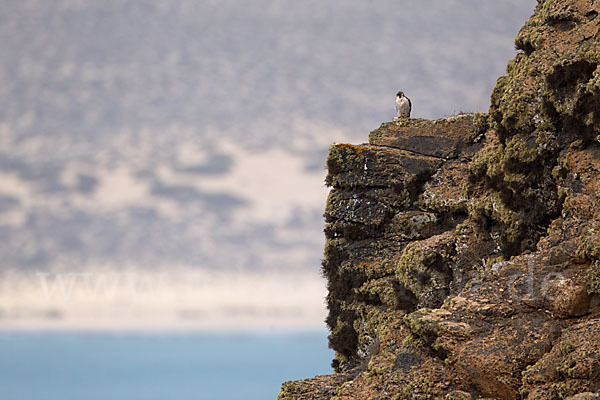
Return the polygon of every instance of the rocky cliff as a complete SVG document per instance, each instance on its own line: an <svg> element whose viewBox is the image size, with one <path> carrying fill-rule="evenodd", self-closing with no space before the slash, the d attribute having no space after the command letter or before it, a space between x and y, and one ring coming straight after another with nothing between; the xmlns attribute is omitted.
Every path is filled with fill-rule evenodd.
<svg viewBox="0 0 600 400"><path fill-rule="evenodd" d="M327 184L332 187L326 206L326 242L323 271L328 280L330 345L335 351L334 374L284 384L278 399L567 399L600 399L600 16L600 2L593 0L539 0L534 14L515 39L518 52L492 93L489 114L459 115L435 121L410 119L384 124L370 134L368 145L334 144L329 151Z"/></svg>

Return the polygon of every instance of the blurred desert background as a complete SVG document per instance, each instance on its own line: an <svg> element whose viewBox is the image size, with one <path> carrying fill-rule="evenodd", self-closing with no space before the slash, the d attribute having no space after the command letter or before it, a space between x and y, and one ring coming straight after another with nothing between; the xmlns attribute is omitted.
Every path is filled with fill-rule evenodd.
<svg viewBox="0 0 600 400"><path fill-rule="evenodd" d="M221 331L324 330L326 287L319 270L324 241L322 215L327 192L324 182L326 153L331 142L365 142L369 131L394 117L394 94L401 89L413 100L413 117L434 118L488 109L490 92L514 52L513 38L535 5L535 0L354 1L334 2L257 0L253 1L5 0L0 5L0 330L130 330Z"/></svg>

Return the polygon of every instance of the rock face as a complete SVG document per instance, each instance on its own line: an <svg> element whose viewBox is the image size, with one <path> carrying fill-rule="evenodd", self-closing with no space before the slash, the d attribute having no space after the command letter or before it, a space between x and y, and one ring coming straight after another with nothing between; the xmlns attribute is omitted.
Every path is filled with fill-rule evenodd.
<svg viewBox="0 0 600 400"><path fill-rule="evenodd" d="M435 121L407 119L385 124L370 134L368 145L333 144L329 152L327 184L332 187L325 211L327 240L323 268L328 284L330 345L335 351L334 374L284 384L278 399L468 399L491 398L514 399L600 399L600 16L600 2L592 0L539 0L534 14L515 40L519 52L494 90L489 114L461 115Z"/></svg>

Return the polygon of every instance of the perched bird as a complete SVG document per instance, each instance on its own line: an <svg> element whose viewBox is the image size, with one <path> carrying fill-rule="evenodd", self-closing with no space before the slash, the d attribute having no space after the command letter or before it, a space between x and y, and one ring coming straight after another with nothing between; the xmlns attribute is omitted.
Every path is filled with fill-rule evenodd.
<svg viewBox="0 0 600 400"><path fill-rule="evenodd" d="M412 106L410 99L404 95L403 91L399 91L396 96L396 109L398 118L406 118L410 117L410 114Z"/></svg>

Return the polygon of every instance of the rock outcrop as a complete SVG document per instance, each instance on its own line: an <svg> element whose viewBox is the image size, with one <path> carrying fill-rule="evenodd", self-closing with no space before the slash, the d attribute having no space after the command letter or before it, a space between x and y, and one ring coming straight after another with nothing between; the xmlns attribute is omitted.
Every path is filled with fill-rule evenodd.
<svg viewBox="0 0 600 400"><path fill-rule="evenodd" d="M408 119L383 124L370 134L368 145L333 144L329 152L327 184L332 187L326 206L326 242L323 271L328 280L330 345L335 351L334 374L284 384L278 399L567 399L600 399L600 16L600 3L593 0L539 0L535 12L515 40L519 52L493 91L489 114L463 114L435 121Z"/></svg>

